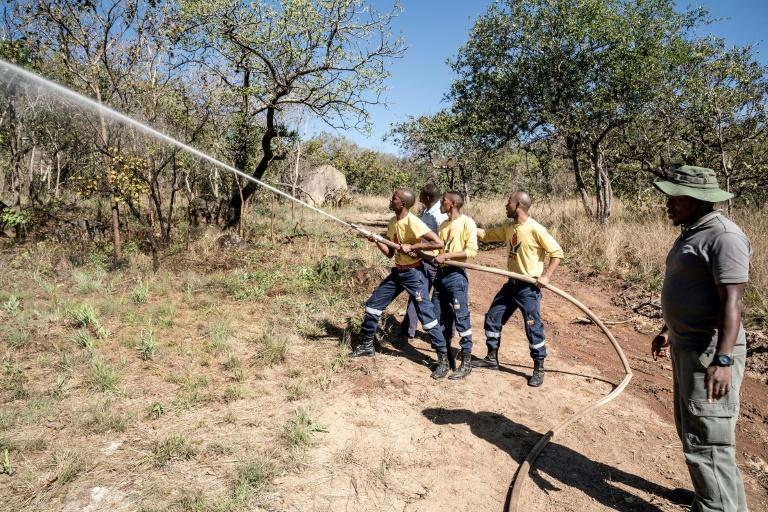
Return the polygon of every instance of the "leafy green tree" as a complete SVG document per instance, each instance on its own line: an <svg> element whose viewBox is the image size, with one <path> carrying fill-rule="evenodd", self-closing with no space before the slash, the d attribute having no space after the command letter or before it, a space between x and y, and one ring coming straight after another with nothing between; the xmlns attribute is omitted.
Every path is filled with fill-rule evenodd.
<svg viewBox="0 0 768 512"><path fill-rule="evenodd" d="M114 0L95 2L86 0L75 2L64 0L25 0L14 3L11 19L14 33L30 47L35 49L46 58L45 71L71 87L88 95L100 103L111 104L128 112L132 98L127 92L126 84L134 75L140 74L146 61L146 48L153 48L152 40L158 33L157 20L162 19L160 3L153 0ZM112 235L116 261L122 260L121 245L119 199L107 182L106 173L102 173L103 189L108 195L111 211ZM108 149L117 146L115 130L110 130L104 116L100 114L95 144L104 168L109 167L111 156Z"/></svg>
<svg viewBox="0 0 768 512"><path fill-rule="evenodd" d="M761 203L767 198L764 192L768 183L768 154L766 150L768 118L768 81L766 77L766 68L757 62L753 47L727 48L723 40L709 38L698 41L684 62L679 79L662 84L655 101L647 105L646 111L623 129L614 142L617 165L623 162L627 170L663 177L665 169L685 163L693 163L710 167L718 171L726 189L735 193L737 197ZM632 187L632 180L628 177L626 186Z"/></svg>
<svg viewBox="0 0 768 512"><path fill-rule="evenodd" d="M702 9L677 13L673 0L503 0L492 5L473 27L470 38L452 64L458 75L450 93L455 109L471 120L481 139L497 147L516 139L525 145L553 136L562 141L573 168L576 183L586 209L591 213L585 173L590 172L595 200L595 216L602 222L611 214L612 187L607 155L610 136L641 114L663 84L673 80L689 52L692 31L706 20Z"/></svg>
<svg viewBox="0 0 768 512"><path fill-rule="evenodd" d="M233 96L239 96L234 110L239 128L232 151L236 165L256 178L263 177L271 161L282 156L276 153L274 144L281 135L278 117L289 109L304 109L334 128L367 127L369 107L381 101L389 60L401 56L404 50L402 42L389 36L391 21L399 11L397 5L391 12L377 13L361 0L292 0L243 2L236 0L215 2L196 0L183 0L182 5L187 26L180 27L179 37L186 38L188 49L209 56L206 63L225 81ZM256 184L249 182L233 191L230 201L230 226L239 223L242 205L256 190ZM250 159L255 134L260 131L260 158Z"/></svg>

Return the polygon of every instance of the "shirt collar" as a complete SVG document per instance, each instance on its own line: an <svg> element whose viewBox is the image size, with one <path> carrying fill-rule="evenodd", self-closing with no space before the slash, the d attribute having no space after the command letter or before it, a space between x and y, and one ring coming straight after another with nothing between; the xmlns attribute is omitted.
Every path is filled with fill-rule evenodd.
<svg viewBox="0 0 768 512"><path fill-rule="evenodd" d="M723 209L717 209L701 217L689 225L682 225L682 232L685 233L690 232L699 228L703 226L708 223L716 217L722 214Z"/></svg>
<svg viewBox="0 0 768 512"><path fill-rule="evenodd" d="M441 208L440 201L438 201L428 209L428 211L431 215L436 216L440 214L441 213L440 208Z"/></svg>

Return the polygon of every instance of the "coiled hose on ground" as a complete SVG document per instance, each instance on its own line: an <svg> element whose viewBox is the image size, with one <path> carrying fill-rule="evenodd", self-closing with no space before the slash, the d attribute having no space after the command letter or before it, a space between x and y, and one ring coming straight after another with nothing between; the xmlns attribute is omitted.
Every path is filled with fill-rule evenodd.
<svg viewBox="0 0 768 512"><path fill-rule="evenodd" d="M596 409L612 401L622 393L629 383L632 377L632 372L627 358L619 344L605 324L584 304L569 294L552 285L546 285L544 288L573 304L586 314L600 329L607 337L619 358L625 372L624 378L610 393L594 403L583 408L549 430L537 442L520 465L510 486L510 491L507 497L505 512L518 512L524 486L530 472L534 466L536 460L548 443L559 433L563 431L570 425ZM535 284L536 280L523 275L500 269L470 263L455 261L446 261L448 265L504 276L529 283Z"/></svg>
<svg viewBox="0 0 768 512"><path fill-rule="evenodd" d="M594 410L612 401L622 393L632 378L632 371L628 361L621 347L605 324L584 304L569 294L552 285L545 285L544 288L559 296L577 307L587 315L600 329L606 336L617 354L622 364L625 374L624 378L610 393L594 403L583 408L552 428L544 434L534 446L519 467L511 484L505 507L505 512L518 512L522 492L528 476L541 452L555 435L561 432L570 425ZM536 284L536 280L527 276L496 268L459 261L449 260L443 264L504 276L532 284ZM399 245L354 224L349 225L365 236L396 250L400 249ZM418 255L424 259L433 260L433 255L417 251Z"/></svg>

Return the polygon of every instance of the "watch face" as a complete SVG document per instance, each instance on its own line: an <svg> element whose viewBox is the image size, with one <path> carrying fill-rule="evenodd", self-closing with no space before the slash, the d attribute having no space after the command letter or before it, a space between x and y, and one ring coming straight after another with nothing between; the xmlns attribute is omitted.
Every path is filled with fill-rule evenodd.
<svg viewBox="0 0 768 512"><path fill-rule="evenodd" d="M722 354L714 356L718 365L723 366L730 366L732 363L732 358L726 355Z"/></svg>

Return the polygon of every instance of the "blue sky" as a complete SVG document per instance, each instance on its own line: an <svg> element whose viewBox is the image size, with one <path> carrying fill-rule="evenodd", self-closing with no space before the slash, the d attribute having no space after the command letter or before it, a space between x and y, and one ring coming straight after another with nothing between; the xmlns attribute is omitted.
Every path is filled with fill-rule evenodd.
<svg viewBox="0 0 768 512"><path fill-rule="evenodd" d="M401 33L408 48L404 57L395 61L391 67L391 76L388 81L387 106L377 106L370 109L373 131L369 136L356 131L338 132L362 146L376 150L398 153L392 144L381 141L391 123L404 120L411 115L432 114L446 104L441 102L454 76L446 63L466 40L474 20L484 11L491 0L402 0L403 13L396 20L393 27L395 34ZM765 38L768 25L768 0L707 0L702 2L678 2L679 7L704 5L713 17L723 19L705 28L702 35L709 33L725 38L728 43L737 45L752 44L757 46L759 60L768 64L768 42ZM378 9L386 9L392 5L392 0L372 0L373 5ZM308 131L332 131L314 123Z"/></svg>

